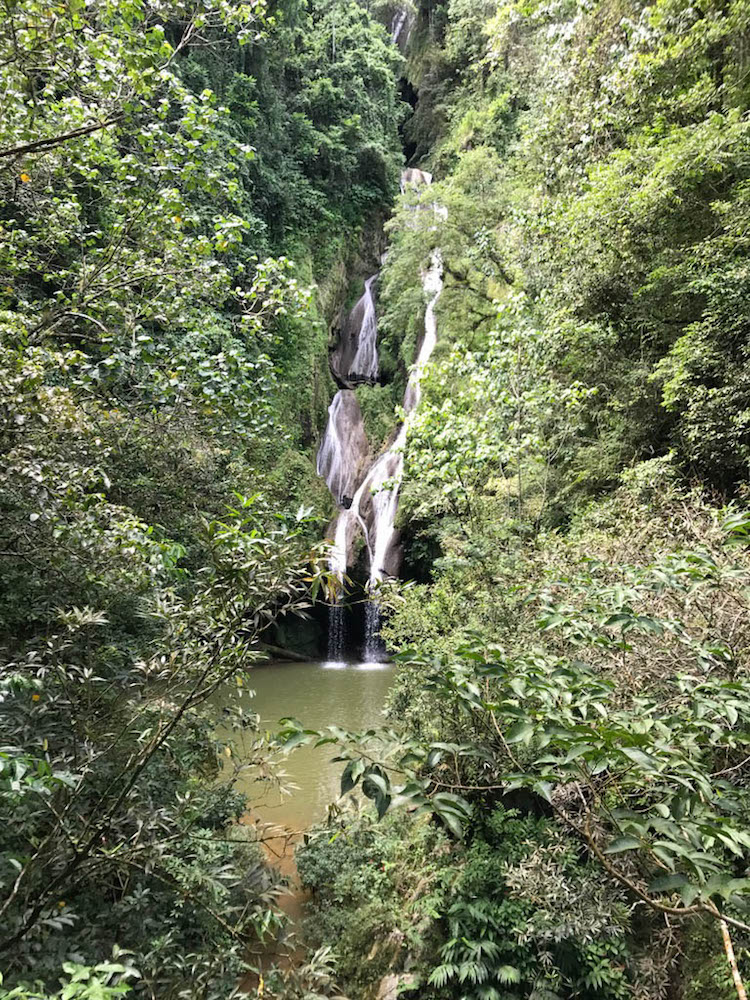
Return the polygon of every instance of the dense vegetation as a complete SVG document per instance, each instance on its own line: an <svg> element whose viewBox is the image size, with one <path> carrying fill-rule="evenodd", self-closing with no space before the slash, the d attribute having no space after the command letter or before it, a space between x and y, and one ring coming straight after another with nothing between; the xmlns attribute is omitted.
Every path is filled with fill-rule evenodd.
<svg viewBox="0 0 750 1000"><path fill-rule="evenodd" d="M346 292L346 266L358 253L361 235L390 204L401 158L395 69L400 61L383 28L356 4L166 3L31 2L6 4L0 15L0 322L2 329L0 428L0 645L4 653L0 687L0 969L11 995L50 995L66 980L65 996L117 995L131 978L142 996L226 996L238 983L249 940L279 923L260 845L237 821L245 801L222 779L208 698L221 684L242 682L277 619L309 608L309 583L323 564L315 547L330 500L314 471L314 447L328 403L327 324ZM272 776L274 761L258 735L257 761ZM257 718L247 706L236 722L251 733Z"/></svg>
<svg viewBox="0 0 750 1000"><path fill-rule="evenodd" d="M721 939L729 931L740 975L748 975L747 626L747 328L747 9L745 4L517 3L452 0L418 6L406 72L420 99L404 130L407 147L436 180L420 200L447 208L443 224L404 198L388 228L391 239L380 299L385 349L408 364L421 328L420 272L434 246L443 252L445 288L438 306L440 337L410 439L399 516L410 583L389 589L388 642L404 659L390 702L395 737L364 737L345 748L345 788L355 784L385 814L382 829L356 819L333 844L314 840L299 859L329 940L339 939L344 987L359 997L389 973L407 996L424 998L685 997L739 995ZM426 811L464 846L430 841L418 817ZM411 824L389 819L395 802L415 816Z"/></svg>
<svg viewBox="0 0 750 1000"><path fill-rule="evenodd" d="M451 1000L732 1000L750 975L749 618L750 581L748 315L750 8L746 2L423 0L411 8L405 58L387 38L394 6L322 0L255 3L34 0L0 12L0 352L0 564L5 585L0 596L0 968L8 997L226 997L235 989L254 941L280 929L274 881L233 780L233 748L215 739L210 696L225 684L247 689L250 669L281 620L306 613L325 580L322 535L331 500L314 473L314 454L333 387L327 368L328 327L370 272L382 220L390 243L378 295L382 384L357 389L372 444L388 437L423 326L421 271L439 248L446 281L438 307L439 339L409 435L399 514L407 581L383 586L384 635L401 662L383 733L324 733L342 761L344 802L298 849L299 875L312 892L306 956L252 984L265 997ZM232 724L251 735L253 767L273 781L278 747L261 736L249 699ZM434 173L432 187L396 197L402 143L410 162ZM319 737L288 721L285 748Z"/></svg>

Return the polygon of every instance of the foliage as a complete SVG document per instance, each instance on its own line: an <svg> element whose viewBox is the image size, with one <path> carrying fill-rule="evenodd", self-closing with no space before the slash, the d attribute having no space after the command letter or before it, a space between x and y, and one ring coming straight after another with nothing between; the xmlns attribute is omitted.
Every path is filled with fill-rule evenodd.
<svg viewBox="0 0 750 1000"><path fill-rule="evenodd" d="M46 993L42 994L33 989L19 987L3 993L4 1000L75 1000L106 1000L129 993L131 988L127 980L138 979L140 975L129 959L130 954L117 946L113 946L112 961L98 964L92 967L73 962L64 962L62 969L65 976L60 989L53 994Z"/></svg>
<svg viewBox="0 0 750 1000"><path fill-rule="evenodd" d="M626 978L618 967L627 920L615 889L598 887L591 866L581 865L569 843L556 839L549 823L497 807L473 827L470 847L449 849L444 837L423 821L410 821L407 816L390 817L375 827L367 818L347 822L344 830L331 837L331 830L318 832L298 854L301 876L314 893L311 932L319 939L338 939L341 973L348 990L356 994L367 982L392 970L410 969L405 993L426 998L516 996L558 995L554 989L577 989L585 997L625 995ZM510 888L519 873L540 870L531 845L542 843L557 854L545 871L546 890L554 877L568 912L579 914L563 927L559 914L546 911L540 896L533 903ZM363 966L362 953L369 953Z"/></svg>
<svg viewBox="0 0 750 1000"><path fill-rule="evenodd" d="M688 13L667 0L650 6L614 4L487 4L480 0L454 0L421 7L409 70L420 97L410 129L436 178L427 197L445 207L446 217L438 226L406 202L392 223L393 239L385 267L382 328L387 339L401 340L408 358L419 329L418 270L426 252L439 244L445 267L445 287L439 306L440 345L427 378L422 433L410 443L412 475L406 477L402 521L407 541L406 564L424 580L431 571L471 593L470 574L482 574L487 551L508 542L494 526L505 521L492 470L505 462L519 431L498 404L518 380L488 378L498 351L491 341L501 303L507 340L521 340L524 373L540 400L552 401L540 430L549 449L538 457L536 495L515 530L566 525L589 499L616 485L621 471L633 462L671 455L676 468L729 491L744 479L747 467L744 301L747 90L739 35L748 15L743 2ZM459 541L467 525L441 491L455 484L457 470L428 465L445 443L452 454L482 457L477 469L461 469L475 511L487 513L466 544ZM554 402L576 396L575 414ZM465 560L469 573L456 577L459 560ZM542 364L533 361L533 335Z"/></svg>
<svg viewBox="0 0 750 1000"><path fill-rule="evenodd" d="M128 987L117 968L100 963L116 943L131 950L140 973L134 992L162 996L220 996L235 987L248 941L278 927L271 875L247 830L235 824L245 804L222 777L207 699L222 683L252 667L277 618L307 613L310 586L320 587L319 520L308 508L284 515L295 495L324 512L328 504L310 461L328 395L325 324L313 282L352 251L339 240L342 225L354 235L387 203L396 180L400 112L393 74L400 61L380 25L358 4L168 3L35 3L4 7L1 22L0 229L0 420L3 593L0 606L2 644L0 770L3 964L11 990L49 993L61 967L69 977L61 996L116 995ZM256 734L253 765L272 779L273 753ZM235 721L252 732L257 720L250 710ZM325 954L307 978L324 977Z"/></svg>
<svg viewBox="0 0 750 1000"><path fill-rule="evenodd" d="M42 1L3 11L3 98L0 261L3 335L1 425L9 479L3 505L11 511L2 556L20 594L25 590L30 549L45 531L34 492L48 494L77 537L96 529L112 534L148 532L190 546L197 529L192 489L212 516L220 515L234 488L248 494L266 486L271 508L288 496L276 467L280 441L306 457L324 418L328 386L325 330L309 285L348 248L323 236L345 224L353 231L389 199L396 172L398 105L392 73L398 62L378 24L356 3L330 12L324 3L309 12L293 3L271 13L259 4L159 5L137 2L88 10L76 4L53 7ZM78 576L66 584L58 571L54 585L85 601ZM312 270L309 260L326 241L335 252ZM265 159L290 171L289 178L271 177ZM285 191L285 211L270 197L269 186ZM337 33L336 51L330 51L332 19ZM310 463L304 479L315 481Z"/></svg>
<svg viewBox="0 0 750 1000"><path fill-rule="evenodd" d="M687 946L685 977L685 993L687 1000L693 1000L708 991L722 1000L734 1000L736 990L726 967L726 958L719 934L714 926L695 927L695 929L686 942ZM740 961L747 961L747 955L739 955Z"/></svg>
<svg viewBox="0 0 750 1000"><path fill-rule="evenodd" d="M307 960L298 964L292 964L285 970L274 969L267 979L262 980L262 995L280 1000L325 1000L332 997L336 1000L347 1000L337 989L334 975L336 964L335 956L330 946L322 946L314 951Z"/></svg>
<svg viewBox="0 0 750 1000"><path fill-rule="evenodd" d="M85 608L59 614L58 625L5 664L2 686L3 699L0 798L6 818L0 843L4 890L2 904L6 969L18 978L32 971L41 979L50 978L73 946L85 963L117 941L134 951L144 987L175 996L201 982L208 996L220 995L242 967L244 942L274 926L270 877L249 829L233 826L245 803L220 776L211 715L204 707L210 695L234 676L245 674L258 657L257 644L278 613L302 613L309 604L304 515L265 534L247 503L225 521L206 523L207 546L213 559L200 573L201 587L189 598L164 589L143 613L158 626L145 657L129 659L110 647L109 656L95 633L108 625L104 615ZM258 736L255 753L267 769L271 760ZM241 711L240 725L256 724Z"/></svg>
<svg viewBox="0 0 750 1000"><path fill-rule="evenodd" d="M381 348L395 399L422 331L421 271L434 248L441 248L445 283L438 307L439 342L423 381L423 397L409 433L399 519L409 583L383 592L384 637L404 658L390 701L392 729L378 734L311 733L289 723L284 738L335 743L344 768L342 792L360 792L386 825L395 804L432 819L474 851L487 802L519 806L524 816L545 813L551 840L530 836L532 863L503 873L523 906L546 895L571 919L576 906L545 877L560 840L571 843L616 900L635 906L642 923L628 934L580 943L560 980L539 984L560 994L664 997L682 970L723 990L731 984L716 958L699 967L685 956L712 921L727 919L744 972L747 935L747 592L746 513L727 501L745 497L748 458L746 362L747 5L743 0L688 9L676 3L529 3L448 0L418 4L406 71L420 99L404 133L418 164L436 175L428 191L404 193L394 214L379 295ZM491 885L456 890L453 936L447 938L435 988L468 991L471 978L505 994L532 995L521 961L483 951L494 914ZM327 903L363 914L355 932L374 933L364 897ZM370 864L352 853L342 867L352 885Z"/></svg>
<svg viewBox="0 0 750 1000"><path fill-rule="evenodd" d="M436 182L397 201L378 295L382 385L357 389L372 443L386 439L424 326L420 272L439 247L445 284L437 309L440 336L409 431L399 517L410 584L382 589L383 636L403 654L387 731L315 733L288 719L280 745L331 744L343 765L342 791L373 806L313 834L298 854L301 877L314 892L313 953L258 987L276 997L364 996L387 974L420 998L665 997L678 967L693 993L731 989L722 957L695 958L720 918L731 927L743 973L749 941L747 799L748 516L744 511L748 456L747 306L748 150L747 0L705 4L427 0L416 5L406 61L387 38L392 5L318 0L81 3L34 0L0 12L0 511L2 673L0 677L0 920L10 996L223 996L236 987L248 940L277 930L273 881L255 840L237 820L245 805L219 767L234 751L213 739L209 695L250 668L280 615L305 614L325 580L315 539L329 502L312 462L331 387L326 365L327 327L342 296L318 294L388 211L402 158L397 134ZM229 721L253 734L250 766L273 781L274 757L250 708ZM420 95L409 122L395 82L399 72Z"/></svg>
<svg viewBox="0 0 750 1000"><path fill-rule="evenodd" d="M601 869L612 903L627 900L690 926L704 917L728 921L742 945L750 931L747 916L748 883L744 876L750 845L747 835L746 748L750 712L744 662L747 513L734 507L701 525L704 548L663 548L649 565L608 564L577 557L575 537L561 544L548 576L519 596L518 609L526 609L527 621L500 646L475 635L468 644L435 657L408 651L400 657L406 667L392 703L407 724L407 731L303 734L289 726L286 737L336 743L344 767L342 793L360 788L382 818L398 805L416 816L430 814L454 835L474 844L487 796L552 815L556 829L577 842L592 869ZM662 964L649 963L636 937L600 951L587 945L560 958L561 975L578 979L579 989L626 990L604 970L624 964L648 995L660 996L675 956L674 943L666 942ZM527 867L512 864L503 877L521 901L547 899L534 917L524 917L530 941L548 942L548 922L576 923L576 907L549 876L548 866L561 858L553 835L549 844L537 835L528 837L534 862ZM465 908L487 894L461 890L454 899L457 924L434 984L441 987L464 974L487 979L493 961L519 971L524 967L504 954L466 951L465 941L485 941L487 934L471 923L490 920L490 914ZM655 470L640 470L628 487L633 493L648 489ZM604 912L588 890L581 890L593 912ZM624 491L610 505L622 515ZM597 542L605 552L606 533Z"/></svg>

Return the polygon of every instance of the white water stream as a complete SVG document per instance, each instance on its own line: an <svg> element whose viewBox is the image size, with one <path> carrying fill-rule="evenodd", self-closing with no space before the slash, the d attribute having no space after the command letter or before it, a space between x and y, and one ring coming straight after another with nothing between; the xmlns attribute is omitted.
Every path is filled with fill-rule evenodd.
<svg viewBox="0 0 750 1000"><path fill-rule="evenodd" d="M435 307L442 289L442 259L438 250L432 254L430 266L422 275L422 285L428 299L425 315L425 331L421 346L407 383L403 404L405 418L392 445L375 463L365 481L372 494L373 522L369 540L370 562L369 586L372 591L386 576L395 541L395 518L397 510L399 489L403 472L404 450L411 415L418 405L421 397L421 377L437 343L437 327L435 315Z"/></svg>
<svg viewBox="0 0 750 1000"><path fill-rule="evenodd" d="M378 277L377 272L366 280L363 294L345 318L341 326L338 343L330 358L332 371L339 385L348 386L364 382L372 383L377 380L379 369L377 345L377 322L374 297L374 287Z"/></svg>
<svg viewBox="0 0 750 1000"><path fill-rule="evenodd" d="M408 10L405 8L401 8L394 16L391 23L391 40L394 45L398 45L400 38L408 17Z"/></svg>
<svg viewBox="0 0 750 1000"><path fill-rule="evenodd" d="M422 375L436 345L437 337L435 306L442 290L442 259L439 251L433 251L428 269L422 273L422 285L427 301L422 342L408 378L403 404L405 417L388 449L379 456L364 473L362 467L369 449L356 396L349 390L340 390L331 403L326 431L318 456L318 473L324 477L340 509L335 524L330 560L330 569L343 583L357 532L361 530L365 540L369 561L368 589L374 596L381 581L397 574L400 557L395 522L404 463L404 452L410 419L420 400ZM365 292L350 314L342 330L342 338L349 337L348 352L345 343L337 348L339 365L343 364L349 377L373 382L378 372L377 323L373 293L375 274L365 283ZM380 614L375 596L366 607L365 660L381 659L385 653L379 635ZM342 659L345 646L342 610L341 605L333 605L329 623L329 659ZM417 170L404 170L401 182L401 192L431 184L431 174ZM444 217L438 207L433 205L436 217ZM351 363L346 359L354 348Z"/></svg>
<svg viewBox="0 0 750 1000"><path fill-rule="evenodd" d="M362 316L357 342L356 352L350 366L350 377L362 380L374 382L377 378L379 369L377 346L377 324L373 291L373 286L379 275L375 274L366 281L363 295L355 309L361 308Z"/></svg>
<svg viewBox="0 0 750 1000"><path fill-rule="evenodd" d="M360 409L355 393L351 390L338 390L329 407L327 427L317 458L317 473L324 478L338 505L345 507L354 494L362 464L367 454L368 446Z"/></svg>

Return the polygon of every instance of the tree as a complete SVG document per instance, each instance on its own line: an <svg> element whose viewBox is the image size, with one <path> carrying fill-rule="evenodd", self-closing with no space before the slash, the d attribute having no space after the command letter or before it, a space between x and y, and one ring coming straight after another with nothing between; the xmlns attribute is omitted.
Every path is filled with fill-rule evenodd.
<svg viewBox="0 0 750 1000"><path fill-rule="evenodd" d="M58 612L58 628L28 646L4 666L0 792L5 820L1 839L4 891L1 908L4 932L0 945L8 972L48 977L70 947L69 930L76 925L76 951L92 956L118 940L134 949L144 979L173 991L189 972L184 949L196 948L197 975L215 991L237 974L246 941L274 926L268 880L254 840L229 824L245 807L217 771L218 752L206 703L218 688L239 676L241 682L259 656L258 642L280 613L303 613L309 604L310 558L304 537L305 511L294 522L264 533L247 502L228 520L205 525L211 561L199 574L200 586L187 598L165 588L145 614L158 625L150 652L142 659L130 659L111 646L108 657L95 633L108 625L105 615L86 608ZM262 740L257 741L258 763L267 766ZM312 580L322 564L322 553L316 553ZM239 708L240 725L254 724Z"/></svg>

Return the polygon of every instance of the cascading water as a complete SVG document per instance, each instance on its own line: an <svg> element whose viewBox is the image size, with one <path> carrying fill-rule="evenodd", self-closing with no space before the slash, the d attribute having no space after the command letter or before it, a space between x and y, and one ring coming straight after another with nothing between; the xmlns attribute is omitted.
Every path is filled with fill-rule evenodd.
<svg viewBox="0 0 750 1000"><path fill-rule="evenodd" d="M374 287L379 275L376 273L366 280L363 294L343 321L340 332L339 341L330 358L331 369L339 385L344 386L366 382L375 382L378 376L379 366L377 347L377 323L374 296Z"/></svg>
<svg viewBox="0 0 750 1000"><path fill-rule="evenodd" d="M368 450L368 446L360 408L355 393L350 390L338 390L328 409L329 416L323 440L317 456L317 472L325 481L339 506L348 507L355 491L362 461Z"/></svg>
<svg viewBox="0 0 750 1000"><path fill-rule="evenodd" d="M387 656L386 646L380 634L381 618L379 604L374 600L369 600L365 606L365 636L363 650L363 655L365 662L372 663L382 662Z"/></svg>
<svg viewBox="0 0 750 1000"><path fill-rule="evenodd" d="M378 375L379 365L377 347L377 324L373 291L373 286L379 276L375 274L365 282L365 290L360 302L363 314L358 336L356 352L350 366L349 376L354 379L374 382Z"/></svg>
<svg viewBox="0 0 750 1000"><path fill-rule="evenodd" d="M329 406L327 426L317 458L317 473L323 477L339 508L328 566L342 586L348 563L348 553L357 524L361 521L355 499L369 447L356 394L351 389L339 389ZM377 329L373 288L378 277L377 273L366 280L364 293L345 321L338 352L339 376L373 383L378 374ZM344 657L347 643L344 611L340 593L329 608L328 655L330 660L339 661Z"/></svg>
<svg viewBox="0 0 750 1000"><path fill-rule="evenodd" d="M365 539L369 560L368 590L371 596L365 608L365 660L384 659L385 651L380 634L380 612L376 597L377 587L384 579L397 575L399 560L398 534L395 524L404 460L404 450L411 415L419 403L423 370L432 355L437 339L435 306L442 290L442 259L439 251L433 251L429 268L422 274L422 284L427 300L424 335L407 383L403 405L405 417L388 449L376 459L362 479L361 464L368 447L358 403L353 392L345 389L338 392L331 403L325 436L318 455L318 471L325 479L340 509L336 520L329 564L331 570L342 583L348 567L349 556L356 533L361 530ZM365 282L365 291L345 322L333 370L359 380L374 381L378 374L377 327L373 289L377 274ZM342 659L346 644L342 604L331 605L329 623L329 659ZM401 192L431 183L431 174L411 169L402 173ZM436 218L444 218L444 210L432 205Z"/></svg>
<svg viewBox="0 0 750 1000"><path fill-rule="evenodd" d="M391 40L394 45L398 45L400 37L407 20L408 14L408 10L405 8L401 8L394 16L391 23Z"/></svg>
<svg viewBox="0 0 750 1000"><path fill-rule="evenodd" d="M406 416L391 447L379 458L365 481L372 492L372 508L373 520L368 547L370 554L370 571L368 588L372 594L386 575L392 575L392 568L396 562L397 533L395 525L400 485L403 472L404 457L403 453L411 415L418 405L421 397L421 380L424 369L437 343L435 307L442 289L442 259L438 250L432 256L430 267L422 276L423 291L429 296L425 314L425 331L419 353L408 380L403 405ZM371 600L366 618L365 655L368 660L382 657L385 651L380 634L380 614L377 602Z"/></svg>
<svg viewBox="0 0 750 1000"><path fill-rule="evenodd" d="M416 18L416 9L412 2L406 2L401 5L397 6L392 16L390 24L391 42L396 47L404 54L408 46L411 34Z"/></svg>
<svg viewBox="0 0 750 1000"><path fill-rule="evenodd" d="M340 662L345 655L346 641L343 604L339 600L329 605L327 655L330 662Z"/></svg>
<svg viewBox="0 0 750 1000"><path fill-rule="evenodd" d="M419 352L407 383L403 406L406 416L391 447L379 458L368 477L374 494L372 503L373 519L370 575L369 582L370 589L375 588L384 578L393 551L395 536L395 521L400 483L403 470L403 455L410 415L417 408L421 395L421 377L435 347L437 338L435 311L435 305L442 289L442 262L440 254L436 251L432 257L430 268L423 275L423 288L429 297L425 315L425 332Z"/></svg>

